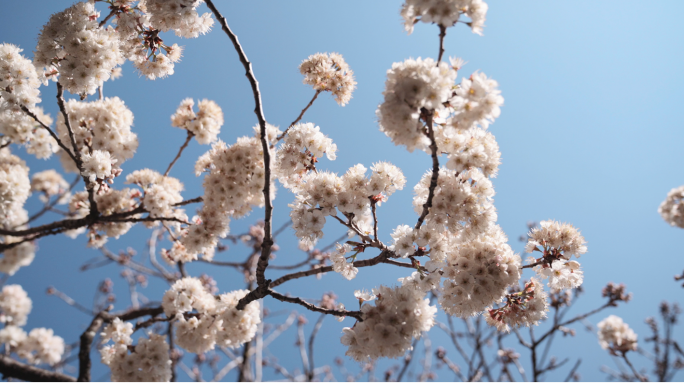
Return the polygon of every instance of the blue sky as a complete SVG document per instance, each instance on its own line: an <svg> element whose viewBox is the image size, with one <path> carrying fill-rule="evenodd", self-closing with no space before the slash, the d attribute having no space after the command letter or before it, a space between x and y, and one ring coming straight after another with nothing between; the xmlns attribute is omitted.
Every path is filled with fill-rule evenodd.
<svg viewBox="0 0 684 385"><path fill-rule="evenodd" d="M680 301L684 290L672 278L684 269L681 245L684 230L670 227L656 211L670 189L684 184L684 163L681 97L684 27L679 20L684 4L668 0L649 6L637 1L513 2L491 0L483 37L473 34L463 25L448 30L445 56L459 56L468 62L458 75L467 76L478 69L499 82L505 101L500 118L490 127L500 146L503 162L494 183L499 222L515 250L523 251L517 238L526 232L526 222L553 219L575 224L587 239L589 252L581 259L585 272L585 294L572 311L576 314L601 306L600 290L608 281L625 283L635 297L630 303L588 318L593 325L612 313L621 316L639 334L642 347L648 331L643 319L656 314L659 301ZM379 208L381 238L387 243L395 226L416 221L411 204L412 188L431 164L429 156L394 146L378 129L375 113L390 64L411 57L437 57L438 28L420 23L412 35L406 35L399 14L400 2L236 2L216 1L252 63L261 88L266 120L284 129L307 103L315 91L302 84L297 65L315 52L340 52L355 72L358 87L349 105L340 108L329 95L321 95L303 119L317 124L339 147L336 161L322 160L318 167L341 173L354 164L390 161L402 169L408 179L406 187ZM185 133L170 126L169 118L184 97L214 99L223 109L226 121L219 138L231 144L238 136L251 135L255 120L251 90L231 43L218 27L207 35L187 41L165 33L165 42L184 44L184 57L170 78L152 81L137 77L129 63L123 67L124 78L104 84L105 96L120 96L135 115L134 131L141 142L135 157L124 164L124 174L145 167L163 171L185 139ZM110 276L115 282L119 310L128 306L127 287L115 265L80 273L79 266L99 253L85 248L85 240L55 236L41 240L35 261L7 281L23 285L35 303L26 328L51 327L68 342L75 341L91 319L44 292L50 285L88 306L99 281ZM19 45L30 58L38 33L51 14L69 6L72 1L5 2L0 19L0 41ZM351 283L334 274L321 279L307 278L281 286L281 291L316 299L324 292L334 290L345 304L353 304L353 290L393 283L408 272L394 267L382 266L362 270ZM582 380L605 380L599 365L615 366L607 353L601 350L594 335L578 329L578 337L557 339L554 355L582 358ZM210 148L193 142L170 174L185 182L185 199L201 195L201 179L193 175L194 160ZM342 327L353 324L348 320L341 324L326 318L319 338L317 363L328 363L345 352L338 340ZM229 270L195 263L188 268L193 275L205 272L215 277L221 292L243 288L242 278ZM290 229L277 240L281 250L273 264L290 264L303 259ZM143 254L149 231L138 224L129 234L107 245L114 251L131 246ZM283 351L280 364L297 365L292 331L277 342L271 351ZM274 214L274 228L286 222L292 195L279 187ZM62 170L55 158L43 161L25 156L32 173L50 168ZM56 117L55 86L41 88L44 109ZM153 281L141 292L152 299L161 298L165 283ZM262 215L258 209L249 218L233 222L232 229L238 234ZM321 246L343 234L342 229L329 221ZM216 259L238 261L247 251L236 246ZM30 213L40 209L41 204L35 195L26 204ZM307 315L311 326L318 317L302 308L286 307ZM433 329L433 345L440 345L446 335ZM569 364L547 379L563 380ZM106 372L100 363L96 363L94 380ZM284 306L268 298L265 305L274 310ZM647 367L648 361L636 357L636 367ZM452 376L441 370L439 380L450 381ZM268 278L280 277L280 271L268 271ZM393 364L383 359L382 368ZM521 348L524 363L528 353ZM270 368L266 378L275 378Z"/></svg>

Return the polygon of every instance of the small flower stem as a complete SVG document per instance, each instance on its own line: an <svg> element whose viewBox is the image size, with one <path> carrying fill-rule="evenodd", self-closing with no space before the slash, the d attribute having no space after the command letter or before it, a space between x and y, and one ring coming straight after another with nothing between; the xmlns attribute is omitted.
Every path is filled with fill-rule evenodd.
<svg viewBox="0 0 684 385"><path fill-rule="evenodd" d="M417 230L421 227L432 206L432 202L434 197L434 191L436 188L438 182L439 170L438 150L434 134L433 125L433 111L422 110L422 112L425 118L427 125L427 135L430 140L430 147L433 167L428 196L426 202L423 206L423 210L414 228Z"/></svg>
<svg viewBox="0 0 684 385"><path fill-rule="evenodd" d="M440 32L439 35L439 53L437 62L437 66L438 66L442 59L445 50L443 45L445 36L446 36L446 27L441 25L439 25Z"/></svg>
<svg viewBox="0 0 684 385"><path fill-rule="evenodd" d="M189 144L190 141L194 135L191 131L187 131L187 136L185 141L180 148L176 156L169 165L166 170L163 176L167 177L172 168L181 156L181 155L184 150Z"/></svg>
<svg viewBox="0 0 684 385"><path fill-rule="evenodd" d="M290 129L301 120L307 110L310 108L321 92L321 90L317 90L313 97L307 105L301 112L298 117L294 120L282 134L277 137L275 143L272 144L272 147L274 147L276 143L283 139L287 134L289 130Z"/></svg>

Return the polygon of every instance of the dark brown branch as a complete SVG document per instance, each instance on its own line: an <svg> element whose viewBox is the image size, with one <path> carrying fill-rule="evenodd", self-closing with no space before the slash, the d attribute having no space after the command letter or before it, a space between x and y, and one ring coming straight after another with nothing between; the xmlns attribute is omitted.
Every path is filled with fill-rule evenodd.
<svg viewBox="0 0 684 385"><path fill-rule="evenodd" d="M363 321L362 317L362 313L359 311L346 311L326 309L312 304L297 297L290 297L286 296L274 291L269 290L269 295L278 300L285 302L297 304L303 306L309 310L320 313L334 315L340 317L345 317L347 316L355 318L361 322Z"/></svg>
<svg viewBox="0 0 684 385"><path fill-rule="evenodd" d="M78 162L72 151L67 148L52 129L40 120L38 118L35 114L26 107L22 105L21 108L26 114L32 118L37 122L45 129L49 132L51 136L55 139L60 148L65 151L74 162L78 165Z"/></svg>
<svg viewBox="0 0 684 385"><path fill-rule="evenodd" d="M265 279L265 271L268 266L271 249L273 244L272 233L272 206L270 188L271 190L271 155L266 130L266 121L263 112L259 85L252 69L252 65L249 61L240 44L237 37L229 27L226 18L222 16L215 6L212 0L206 0L207 5L213 13L221 25L222 29L228 36L237 52L245 70L245 74L249 81L252 89L255 105L254 111L257 117L260 128L260 138L264 159L264 176L265 180L263 192L265 205L264 222L264 238L262 244L261 254L258 261L256 271L257 288L239 301L237 308L238 310L242 310L250 302L257 299L262 298L266 295L270 282Z"/></svg>
<svg viewBox="0 0 684 385"><path fill-rule="evenodd" d="M180 202L173 205L171 205L175 207L182 206L194 203L198 203L203 202L203 197L197 197L192 199L191 199Z"/></svg>
<svg viewBox="0 0 684 385"><path fill-rule="evenodd" d="M373 229L374 241L379 243L378 236L378 222L376 212L376 202L371 196L370 201L371 208L373 219L373 224L374 222Z"/></svg>
<svg viewBox="0 0 684 385"><path fill-rule="evenodd" d="M97 332L102 325L104 321L109 315L106 311L102 311L95 316L89 326L80 337L79 358L79 371L78 382L91 382L90 374L91 364L90 351L93 340Z"/></svg>
<svg viewBox="0 0 684 385"><path fill-rule="evenodd" d="M163 176L167 177L169 173L174 165L178 160L181 156L182 153L187 146L194 135L191 131L187 131L187 136L185 141L180 148L176 156L169 165L166 170Z"/></svg>
<svg viewBox="0 0 684 385"><path fill-rule="evenodd" d="M626 352L622 352L621 356L624 360L625 362L632 371L637 379L642 382L646 382L648 381L645 377L638 373L638 372L632 364L627 357Z"/></svg>
<svg viewBox="0 0 684 385"><path fill-rule="evenodd" d="M75 378L64 374L50 371L31 366L17 361L5 355L0 355L0 373L2 373L3 379L12 378L26 381L37 382L76 382Z"/></svg>
<svg viewBox="0 0 684 385"><path fill-rule="evenodd" d="M433 125L433 112L425 110L422 112L427 124L427 135L430 140L430 147L433 166L432 167L432 174L430 183L428 196L426 202L423 206L423 210L415 226L415 229L420 229L424 220L428 214L431 207L434 196L434 191L436 188L438 182L439 170L438 150L434 134Z"/></svg>
<svg viewBox="0 0 684 385"><path fill-rule="evenodd" d="M88 178L83 175L83 165L82 156L79 148L76 143L74 134L68 114L66 110L65 101L63 95L63 87L59 81L57 83L57 102L61 113L64 119L65 125L68 131L69 136L74 154L77 167L83 178L88 194L88 198L90 206L90 212L88 216L93 218L99 215L94 195L94 184L90 182Z"/></svg>
<svg viewBox="0 0 684 385"><path fill-rule="evenodd" d="M442 59L445 50L443 45L445 36L446 36L446 27L441 25L439 25L440 32L439 37L439 53L437 62L437 66L438 66Z"/></svg>
<svg viewBox="0 0 684 385"><path fill-rule="evenodd" d="M271 145L275 147L275 144L284 138L287 134L290 129L301 120L306 111L311 107L313 103L321 92L323 92L321 90L317 90L313 97L307 105L301 112L298 117L294 120L282 134L277 137L275 143Z"/></svg>
<svg viewBox="0 0 684 385"><path fill-rule="evenodd" d="M305 271L302 271L285 275L277 279L270 284L270 288L276 287L290 280L332 271L332 266L325 266L316 268ZM376 265L383 262L389 258L389 251L382 251L379 255L371 259L356 261L352 264L356 267L363 267Z"/></svg>
<svg viewBox="0 0 684 385"><path fill-rule="evenodd" d="M111 9L110 13L99 23L98 27L101 28L106 24L108 20L116 14L119 9L119 7L116 7L112 6Z"/></svg>

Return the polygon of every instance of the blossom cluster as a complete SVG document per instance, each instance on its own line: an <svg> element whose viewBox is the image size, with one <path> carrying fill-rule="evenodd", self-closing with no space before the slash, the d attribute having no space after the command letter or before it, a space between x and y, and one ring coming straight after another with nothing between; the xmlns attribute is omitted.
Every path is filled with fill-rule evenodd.
<svg viewBox="0 0 684 385"><path fill-rule="evenodd" d="M159 31L150 25L150 15L140 11L140 6L136 9L130 9L126 12L119 13L114 22L121 41L121 49L123 54L134 66L140 74L151 80L168 76L174 73L175 63L179 61L182 53L182 48L176 44L170 46L163 44L162 40L158 35Z"/></svg>
<svg viewBox="0 0 684 385"><path fill-rule="evenodd" d="M339 105L343 106L347 104L350 100L357 83L354 78L353 72L340 54L336 53L318 53L310 56L300 64L299 69L301 74L305 76L303 83L312 86L317 92L326 91L330 91Z"/></svg>
<svg viewBox="0 0 684 385"><path fill-rule="evenodd" d="M406 0L401 9L401 15L404 19L405 23L405 29L409 34L413 32L414 26L417 22L433 23L445 28L453 26L458 22L461 15L465 15L472 20L468 23L474 33L481 35L488 8L488 6L483 0Z"/></svg>
<svg viewBox="0 0 684 385"><path fill-rule="evenodd" d="M543 289L543 285L536 278L532 278L525 285L524 289L520 292L510 294L506 296L506 302L504 306L496 309L490 309L485 312L485 321L490 325L495 327L502 332L509 332L511 328L517 328L523 326L528 327L534 325L538 325L541 320L546 318L548 313L548 295Z"/></svg>
<svg viewBox="0 0 684 385"><path fill-rule="evenodd" d="M40 193L40 201L47 203L52 197L59 196L58 204L68 203L70 198L69 185L59 173L51 168L34 174L31 179L31 193Z"/></svg>
<svg viewBox="0 0 684 385"><path fill-rule="evenodd" d="M235 348L253 339L256 333L258 325L261 321L259 302L252 302L247 305L244 310L237 310L238 301L248 294L249 290L238 290L215 297L208 291L200 279L189 277L175 282L165 294L162 300L162 306L166 315L170 317L175 317L176 329L176 344L189 352L200 354L213 349L217 345L224 347Z"/></svg>
<svg viewBox="0 0 684 385"><path fill-rule="evenodd" d="M150 15L149 22L155 28L164 32L173 30L177 36L188 38L195 38L206 33L210 30L214 23L210 13L206 13L200 16L196 10L205 0L144 0L145 12Z"/></svg>
<svg viewBox="0 0 684 385"><path fill-rule="evenodd" d="M528 235L529 237L526 247L526 252L540 251L544 255L539 259L529 257L529 262L537 264L534 268L540 279L548 279L548 284L551 289L559 290L575 288L581 285L583 281L583 274L579 262L570 259L573 255L578 258L587 251L586 242L579 230L569 224L562 224L556 221L541 221L540 227L532 229Z"/></svg>
<svg viewBox="0 0 684 385"><path fill-rule="evenodd" d="M182 216L182 210L173 208L174 205L182 201L182 197L180 193L183 189L183 184L178 179L160 174L156 171L149 169L141 169L133 172L126 176L126 184L135 184L142 188L143 192L142 203L147 211L149 211L152 217L163 217Z"/></svg>
<svg viewBox="0 0 684 385"><path fill-rule="evenodd" d="M684 185L677 188L673 188L668 194L666 198L661 204L658 209L658 211L664 220L672 226L684 228Z"/></svg>
<svg viewBox="0 0 684 385"><path fill-rule="evenodd" d="M283 143L277 152L276 159L273 170L280 182L287 188L292 188L298 185L301 181L303 176L306 172L315 168L315 163L324 155L330 160L336 160L336 155L337 147L332 140L320 132L320 128L311 123L298 123L291 127L288 131Z"/></svg>
<svg viewBox="0 0 684 385"><path fill-rule="evenodd" d="M377 298L374 305L365 302L361 308L363 322L358 322L351 328L343 328L342 344L348 346L347 355L358 361L372 360L381 357L387 357L392 358L402 356L406 350L410 349L413 338L419 337L422 332L428 332L435 322L434 318L437 310L436 306L430 306L429 299L424 298L425 293L410 286L391 287L381 286L377 289L373 289L373 293Z"/></svg>
<svg viewBox="0 0 684 385"><path fill-rule="evenodd" d="M0 293L0 321L6 324L0 332L0 344L5 344L6 350L15 353L32 364L38 364L45 363L49 365L54 365L60 362L65 349L64 339L54 335L53 329L39 328L34 328L28 334L19 327L26 324L28 315L32 308L32 301L20 285L5 285Z"/></svg>
<svg viewBox="0 0 684 385"><path fill-rule="evenodd" d="M290 214L297 237L307 245L312 246L323 235L322 231L327 215L336 215L336 208L346 216L353 217L354 224L359 231L369 235L372 228L371 200L378 202L384 201L396 191L403 189L406 180L400 169L388 162L378 162L371 167L372 174L369 179L365 175L367 168L360 164L352 167L341 177L331 172L310 172L303 175L301 183L292 188L296 195L295 201L289 205L292 209Z"/></svg>
<svg viewBox="0 0 684 385"><path fill-rule="evenodd" d="M257 125L254 137L240 137L235 144L228 146L222 141L218 141L212 145L212 149L200 157L197 161L195 167L196 174L200 175L204 171L208 172L203 181L204 192L203 199L204 206L199 212L199 218L189 228L185 229L181 242L189 254L203 254L205 258L211 259L219 237L226 236L229 230L230 217L239 218L249 213L253 206L264 206L263 190L265 181L265 171L262 147L258 135L259 129ZM280 131L275 127L267 124L267 134L272 142ZM270 191L273 199L276 189L272 187Z"/></svg>
<svg viewBox="0 0 684 385"><path fill-rule="evenodd" d="M133 326L129 323L124 323L116 317L101 333L102 339L105 343L111 339L115 345L104 346L100 351L101 361L111 369L111 380L117 382L169 382L172 376L171 361L169 354L169 347L164 336L149 332L148 338L140 337L137 344L129 351L129 347L132 343Z"/></svg>
<svg viewBox="0 0 684 385"><path fill-rule="evenodd" d="M2 43L0 46L0 112L10 109L17 110L19 106L24 106L31 109L41 101L39 89L40 83L34 66L31 60L25 58L20 54L23 50L13 44Z"/></svg>
<svg viewBox="0 0 684 385"><path fill-rule="evenodd" d="M439 302L443 309L449 314L465 318L481 313L494 302L502 301L507 292L507 288L517 283L521 276L522 268L520 257L512 251L511 247L507 243L508 239L498 225L487 232L470 241L456 245L455 249L447 253L447 263L443 270L444 281Z"/></svg>
<svg viewBox="0 0 684 385"><path fill-rule="evenodd" d="M477 169L471 169L467 171L457 174L450 172L440 172L432 201L432 206L425 220L427 226L432 226L434 232L441 227L446 227L452 234L460 236L462 241L466 241L486 232L497 220L496 210L491 199L495 194L491 180L487 178ZM413 203L415 211L420 215L423 210L423 206L427 201L431 181L432 171L427 171L419 182L414 188L414 196Z"/></svg>
<svg viewBox="0 0 684 385"><path fill-rule="evenodd" d="M120 48L119 34L112 28L100 28L97 21L99 14L95 9L94 2L78 2L61 12L54 14L43 28L39 36L34 58L34 65L38 68L44 68L46 78L60 76L59 82L71 93L85 96L96 92L98 86L109 79L114 68L125 61Z"/></svg>
<svg viewBox="0 0 684 385"><path fill-rule="evenodd" d="M31 188L29 177L29 169L23 160L16 156L10 153L8 148L0 149L0 225L4 227L14 227L22 224L28 219L27 214L23 207L30 194Z"/></svg>
<svg viewBox="0 0 684 385"><path fill-rule="evenodd" d="M33 154L40 159L46 159L59 150L56 140L34 119L23 112L8 109L0 113L0 132L9 142L24 146L29 154ZM44 115L42 107L37 106L32 109L32 111L40 121L49 126L53 122L51 117L47 114Z"/></svg>
<svg viewBox="0 0 684 385"><path fill-rule="evenodd" d="M613 353L620 352L626 352L632 350L637 351L637 335L619 316L611 315L597 324L599 342L602 348L609 350Z"/></svg>
<svg viewBox="0 0 684 385"><path fill-rule="evenodd" d="M171 116L172 126L187 130L192 133L200 144L208 144L216 141L221 127L224 122L223 113L220 107L213 101L205 99L198 102L198 113L193 112L194 101L190 98L187 98L182 101L175 114Z"/></svg>

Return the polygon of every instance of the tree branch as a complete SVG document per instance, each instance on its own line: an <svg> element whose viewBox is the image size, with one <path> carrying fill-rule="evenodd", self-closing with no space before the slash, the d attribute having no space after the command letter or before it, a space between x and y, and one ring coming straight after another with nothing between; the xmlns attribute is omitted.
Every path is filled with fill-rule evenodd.
<svg viewBox="0 0 684 385"><path fill-rule="evenodd" d="M50 371L22 363L4 355L0 355L0 371L3 375L3 379L12 378L34 382L76 382L75 378L64 374Z"/></svg>
<svg viewBox="0 0 684 385"><path fill-rule="evenodd" d="M426 202L423 206L423 210L415 226L416 230L420 229L424 220L428 214L431 207L434 196L434 191L436 188L438 182L439 170L438 150L434 134L433 125L433 112L424 109L420 112L424 115L427 125L427 135L431 142L429 147L431 151L432 162L433 164L432 169L433 169L430 183L428 196Z"/></svg>
<svg viewBox="0 0 684 385"><path fill-rule="evenodd" d="M241 299L237 306L237 310L243 310L246 305L252 301L257 299L262 298L266 295L270 282L265 279L265 271L268 266L271 249L273 244L272 233L272 206L270 188L271 190L271 155L266 130L266 122L263 111L259 86L252 69L252 65L246 56L239 42L237 37L228 26L226 18L222 16L215 6L212 0L206 0L207 5L213 13L221 25L223 31L226 33L233 44L237 52L245 70L245 74L249 81L252 89L255 105L254 111L259 122L260 130L260 138L264 158L265 180L263 192L265 205L264 224L264 235L262 246L261 254L258 261L256 271L256 278L258 287L248 295Z"/></svg>
<svg viewBox="0 0 684 385"><path fill-rule="evenodd" d="M182 153L187 146L194 135L191 131L187 131L187 136L185 141L180 148L176 156L169 165L163 176L167 177L169 173L174 165L181 156Z"/></svg>
<svg viewBox="0 0 684 385"><path fill-rule="evenodd" d="M349 316L355 318L361 322L363 321L362 317L362 313L359 311L346 311L326 309L312 304L297 297L289 297L269 289L269 295L283 302L287 302L301 305L311 311L343 317Z"/></svg>
<svg viewBox="0 0 684 385"><path fill-rule="evenodd" d="M301 112L298 117L294 120L282 134L277 137L275 142L276 143L272 144L272 148L278 142L284 138L287 134L290 129L301 120L306 111L311 107L313 103L321 92L323 92L321 90L317 90L313 97L307 105Z"/></svg>

